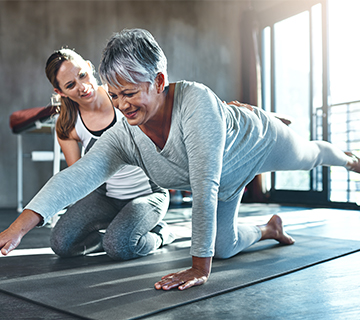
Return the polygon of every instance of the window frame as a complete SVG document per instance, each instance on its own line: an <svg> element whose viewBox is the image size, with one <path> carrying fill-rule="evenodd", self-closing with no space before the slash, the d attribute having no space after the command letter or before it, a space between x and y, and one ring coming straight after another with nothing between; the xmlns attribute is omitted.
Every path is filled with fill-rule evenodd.
<svg viewBox="0 0 360 320"><path fill-rule="evenodd" d="M312 39L312 23L311 8L317 4L321 4L322 12L322 79L322 106L321 110L322 124L322 140L329 141L329 123L328 114L330 106L328 101L329 91L329 69L328 34L329 30L328 25L328 5L327 0L307 0L305 1L299 1L283 2L259 13L258 14L258 24L260 32L259 41L258 45L260 49L261 65L263 64L263 31L266 27L270 27L271 33L270 41L271 53L271 111L274 111L275 101L275 74L274 67L275 63L274 48L274 25L278 22L296 15L305 11L309 11L310 17L309 21L310 27L310 77L309 81L310 91L310 105L312 106L313 92L313 58L312 54L313 50ZM316 173L312 172L310 176L311 191L282 190L275 190L275 174L271 172L271 188L266 197L269 202L287 204L299 204L300 202L305 205L358 209L358 207L355 203L347 202L336 202L330 201L330 169L326 167L321 167L322 181L322 191L317 191L313 190L313 178ZM315 127L317 119L313 112L313 108L311 107L309 116L310 124L311 139L314 139L316 132ZM263 88L264 82L263 71L261 82ZM265 97L261 96L261 101L264 101ZM263 95L264 90L261 90Z"/></svg>

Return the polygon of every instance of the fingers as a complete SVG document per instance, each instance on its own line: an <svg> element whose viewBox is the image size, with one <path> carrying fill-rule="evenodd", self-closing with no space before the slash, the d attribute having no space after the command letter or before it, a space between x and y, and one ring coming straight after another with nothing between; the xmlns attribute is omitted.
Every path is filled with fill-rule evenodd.
<svg viewBox="0 0 360 320"><path fill-rule="evenodd" d="M174 280L171 276L170 278L166 278L161 281L160 281L155 284L155 288L159 290L160 289L166 290L170 290L171 289L179 286L185 283L184 282L183 280Z"/></svg>
<svg viewBox="0 0 360 320"><path fill-rule="evenodd" d="M6 230L0 233L0 251L2 255L6 255L16 248L19 245L21 238L19 235L15 234L9 229Z"/></svg>
<svg viewBox="0 0 360 320"><path fill-rule="evenodd" d="M182 285L181 285L177 288L180 290L184 290L189 288L195 286L201 285L206 282L206 279L200 278L201 279L195 278L197 279L194 279L190 281L188 281Z"/></svg>
<svg viewBox="0 0 360 320"><path fill-rule="evenodd" d="M179 290L184 290L194 286L200 285L206 282L208 277L201 274L197 271L193 269L190 269L185 271L181 271L177 273L173 273L163 277L161 281L155 283L155 288L159 290L159 289L168 290L178 287Z"/></svg>
<svg viewBox="0 0 360 320"><path fill-rule="evenodd" d="M169 275L164 276L161 278L162 280L173 276L175 273L170 273L172 274L167 274Z"/></svg>
<svg viewBox="0 0 360 320"><path fill-rule="evenodd" d="M186 280L170 278L165 279L156 283L155 286L156 289L170 290L174 288L178 287L179 290L184 290L194 286L200 285L206 282L205 276L200 278L194 278L190 280L186 281Z"/></svg>
<svg viewBox="0 0 360 320"><path fill-rule="evenodd" d="M223 101L223 102L228 104L229 105L234 105L238 107L244 107L250 110L251 111L255 110L253 109L255 108L251 106L251 105L243 103L238 102L240 101L234 100L230 102Z"/></svg>
<svg viewBox="0 0 360 320"><path fill-rule="evenodd" d="M185 280L175 279L172 277L164 278L163 276L162 280L156 283L155 284L155 288L158 289L169 290L176 287L184 287L187 283Z"/></svg>
<svg viewBox="0 0 360 320"><path fill-rule="evenodd" d="M11 242L7 242L3 247L2 246L1 253L6 256L8 253L12 251L15 247Z"/></svg>

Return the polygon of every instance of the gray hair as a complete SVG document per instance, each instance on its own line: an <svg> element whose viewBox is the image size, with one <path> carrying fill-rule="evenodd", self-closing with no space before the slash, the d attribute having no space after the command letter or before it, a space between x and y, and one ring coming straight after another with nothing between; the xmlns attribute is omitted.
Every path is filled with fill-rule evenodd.
<svg viewBox="0 0 360 320"><path fill-rule="evenodd" d="M167 66L167 60L164 53L149 31L141 29L124 29L119 33L115 33L109 41L103 52L99 68L99 74L101 79L104 83L114 87L120 87L119 78L131 83L138 84L142 82L148 82L153 84L159 71L165 75L165 84L168 85Z"/></svg>

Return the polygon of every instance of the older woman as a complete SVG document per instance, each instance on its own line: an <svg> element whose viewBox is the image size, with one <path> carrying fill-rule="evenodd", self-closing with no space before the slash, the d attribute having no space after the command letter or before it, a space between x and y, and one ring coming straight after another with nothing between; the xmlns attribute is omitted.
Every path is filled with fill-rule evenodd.
<svg viewBox="0 0 360 320"><path fill-rule="evenodd" d="M104 51L99 73L103 81L109 85L109 92L114 104L126 116L103 135L89 153L72 166L53 177L30 203L16 221L0 237L0 245L3 255L16 246L25 232L36 225L48 219L62 207L87 194L123 166L127 164L140 166L151 180L163 187L184 190L191 190L193 195L192 222L192 241L191 252L193 264L191 268L165 276L155 284L155 288L167 290L176 287L182 290L206 282L210 274L212 257L229 258L261 239L274 239L284 244L293 244L294 240L283 231L281 219L275 214L265 226L237 225L236 221L239 203L245 186L257 173L279 170L309 170L318 165L331 166L343 166L360 173L359 159L334 148L331 144L321 141L306 141L297 136L280 121L256 108L252 110L224 104L208 87L197 83L184 81L168 84L166 56L150 33L142 29L125 30L113 36ZM71 182L76 176L76 184ZM83 167L89 168L85 173Z"/></svg>

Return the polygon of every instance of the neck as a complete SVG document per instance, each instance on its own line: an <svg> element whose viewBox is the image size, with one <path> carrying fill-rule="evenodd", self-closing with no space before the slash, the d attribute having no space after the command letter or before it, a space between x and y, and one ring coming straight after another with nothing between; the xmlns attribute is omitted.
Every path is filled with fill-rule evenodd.
<svg viewBox="0 0 360 320"><path fill-rule="evenodd" d="M159 111L156 117L152 121L148 121L144 126L139 126L142 131L161 149L165 146L170 130L173 104L174 90L175 85L171 84L164 90L162 98L159 102L160 106Z"/></svg>
<svg viewBox="0 0 360 320"><path fill-rule="evenodd" d="M105 103L106 104L111 104L111 101L107 94L107 93L103 87L99 86L96 91L95 93L97 98L90 103L88 104L79 104L79 109L83 112L93 112L102 109Z"/></svg>

